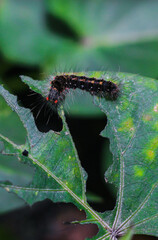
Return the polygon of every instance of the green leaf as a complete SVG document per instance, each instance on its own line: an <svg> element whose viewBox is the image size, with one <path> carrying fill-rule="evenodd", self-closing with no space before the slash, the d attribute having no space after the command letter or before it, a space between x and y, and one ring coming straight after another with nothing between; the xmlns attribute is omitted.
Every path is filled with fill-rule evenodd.
<svg viewBox="0 0 158 240"><path fill-rule="evenodd" d="M15 153L18 158L23 161L27 159L21 154L25 148L29 153L28 159L30 159L32 165L35 165L36 173L34 179L33 185L42 187L42 185L53 188L56 196L58 192L62 195L67 196L68 194L64 188L68 189L67 185L71 185L76 182L78 187L73 186L73 189L76 194L83 198L85 197L81 183L82 183L84 188L84 181L83 172L80 165L78 158L75 159L76 153L73 147L73 144L68 132L64 131L59 135L53 132L50 132L46 134L43 134L37 130L32 116L29 110L27 110L17 105L16 101L16 97L14 97L1 87L1 93L5 98L7 102L12 108L13 110L17 112L21 119L27 131L29 145L17 145L5 137L1 136L5 149L5 154L13 154ZM43 199L46 198L45 193L43 196L39 194L39 196L36 196L36 200L32 200L32 198L28 198L28 202L32 204L35 201L37 201L38 197ZM53 168L58 176L57 178L53 173ZM43 175L42 179L38 179L38 175ZM54 145L52 148L52 139L54 139ZM31 190L29 195L32 196ZM53 161L52 156L55 156ZM38 162L39 157L41 160ZM62 168L60 165L62 162ZM62 154L60 153L62 149ZM54 179L52 182L52 178Z"/></svg>
<svg viewBox="0 0 158 240"><path fill-rule="evenodd" d="M108 120L108 123L106 127L102 132L102 136L110 138L110 147L113 154L113 164L106 173L105 176L109 181L115 183L118 187L118 197L115 211L114 212L115 219L113 223L113 228L119 229L119 231L129 228L129 226L135 224L134 233L144 233L158 236L157 226L158 222L158 204L157 200L158 194L158 181L157 177L158 163L157 161L158 157L158 105L158 82L155 80L135 75L121 73L117 75L118 79L117 81L120 88L120 97L114 102L109 102L104 99L96 99L96 103L106 115Z"/></svg>
<svg viewBox="0 0 158 240"><path fill-rule="evenodd" d="M35 168L35 172L32 183L26 187L13 185L9 185L4 182L0 184L8 191L16 193L27 202L30 204L43 199L48 198L55 202L72 202L80 208L85 210L87 215L87 219L80 222L85 223L93 222L97 223L100 231L95 239L110 239L111 234L115 240L120 235L124 234L132 226L134 233L141 234L148 234L158 236L157 226L158 224L158 181L157 177L158 163L158 93L158 83L156 80L135 75L122 73L117 74L106 72L89 72L84 74L89 77L101 78L115 82L119 88L119 96L117 100L113 101L107 100L103 98L94 97L94 102L106 115L108 119L108 123L106 127L102 132L102 136L110 138L110 148L113 155L113 163L109 168L105 175L106 179L117 186L118 192L116 207L113 211L102 213L98 213L91 208L87 203L85 193L86 175L80 164L77 154L64 118L62 106L59 111L64 123L64 127L60 134L50 131L47 133L42 133L37 130L33 117L29 110L21 107L17 103L16 97L10 94L2 87L0 87L0 92L8 104L19 116L23 124L27 131L27 144L23 145L18 145L2 135L0 135L0 140L3 144L3 153L16 155L20 161L27 163ZM49 82L37 82L27 77L23 77L22 80L30 85L31 88L44 96L48 95L49 89ZM29 153L28 157L24 157L22 153L25 148ZM81 72L77 75L83 75Z"/></svg>

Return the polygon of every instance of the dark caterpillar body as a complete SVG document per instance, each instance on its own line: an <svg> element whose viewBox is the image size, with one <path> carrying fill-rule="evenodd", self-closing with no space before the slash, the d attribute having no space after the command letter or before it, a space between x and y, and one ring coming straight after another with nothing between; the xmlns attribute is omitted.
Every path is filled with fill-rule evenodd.
<svg viewBox="0 0 158 240"><path fill-rule="evenodd" d="M51 86L49 94L47 98L46 99L55 105L58 106L58 104L64 100L66 93L69 89L76 89L76 88L87 91L88 92L92 95L97 95L103 97L105 97L109 99L114 100L118 97L118 91L119 93L118 87L116 84L110 81L106 81L103 79L89 78L84 76L68 75L60 75L53 78L55 79L51 82Z"/></svg>

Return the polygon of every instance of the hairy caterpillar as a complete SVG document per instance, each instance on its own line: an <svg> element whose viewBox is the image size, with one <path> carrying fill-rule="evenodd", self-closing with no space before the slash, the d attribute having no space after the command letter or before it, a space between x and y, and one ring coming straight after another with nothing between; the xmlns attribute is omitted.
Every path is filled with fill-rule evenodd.
<svg viewBox="0 0 158 240"><path fill-rule="evenodd" d="M87 91L88 92L92 95L95 95L107 98L113 100L117 99L119 91L118 86L114 83L110 81L106 81L103 79L90 78L85 76L69 75L59 75L55 76L53 81L51 81L51 85L49 93L47 97L46 96L46 100L51 102L54 106L58 107L59 104L64 100L66 93L70 89L76 89L76 88Z"/></svg>

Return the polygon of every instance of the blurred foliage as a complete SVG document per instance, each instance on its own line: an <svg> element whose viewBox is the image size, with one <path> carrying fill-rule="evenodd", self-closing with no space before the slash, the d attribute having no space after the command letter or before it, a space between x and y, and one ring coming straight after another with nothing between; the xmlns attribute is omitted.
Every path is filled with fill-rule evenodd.
<svg viewBox="0 0 158 240"><path fill-rule="evenodd" d="M60 0L56 1L48 0L44 1L40 0L13 0L2 0L0 14L0 30L1 34L0 43L0 50L4 57L8 62L36 66L46 73L55 70L57 67L59 71L72 68L79 68L91 70L105 70L133 72L153 77L158 77L158 72L157 66L158 60L158 16L157 14L158 2L143 0L139 1L111 0L101 0L97 1L93 0L89 0L85 1L81 0Z"/></svg>
<svg viewBox="0 0 158 240"><path fill-rule="evenodd" d="M11 110L7 105L3 98L0 95L0 132L6 136L7 136L14 141L19 144L24 144L25 142L26 131L16 113Z"/></svg>
<svg viewBox="0 0 158 240"><path fill-rule="evenodd" d="M0 7L0 30L1 34L0 41L1 65L0 74L3 81L9 85L11 89L21 90L20 83L16 81L20 74L27 75L39 79L55 72L94 70L115 71L127 72L145 75L151 77L157 78L158 74L158 53L158 16L157 14L158 2L143 0L139 1L111 0L86 0L60 0L56 1L48 0L13 0L2 0ZM93 98L88 96L83 105L83 100L82 96L75 95L76 102L72 104L72 98L67 99L66 105L70 114L88 116L95 115L99 117L100 113L91 103Z"/></svg>

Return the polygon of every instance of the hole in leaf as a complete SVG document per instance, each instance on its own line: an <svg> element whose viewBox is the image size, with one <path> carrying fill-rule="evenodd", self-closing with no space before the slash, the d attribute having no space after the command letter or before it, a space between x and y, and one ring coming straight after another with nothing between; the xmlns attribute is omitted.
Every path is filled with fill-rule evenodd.
<svg viewBox="0 0 158 240"><path fill-rule="evenodd" d="M67 116L67 122L75 144L77 151L79 155L79 159L81 160L81 164L88 174L87 187L87 192L89 192L88 199L89 203L95 210L100 211L111 210L114 208L116 201L116 192L113 185L105 183L104 174L107 169L112 162L112 155L109 149L109 140L104 138L98 135L104 129L106 122L106 118L93 118L95 119L89 118L74 118ZM106 149L106 156L103 152L103 148ZM103 157L103 162L102 160Z"/></svg>
<svg viewBox="0 0 158 240"><path fill-rule="evenodd" d="M29 153L26 149L22 152L22 155L27 157Z"/></svg>
<svg viewBox="0 0 158 240"><path fill-rule="evenodd" d="M31 90L28 90L24 92L20 92L20 94L18 94L18 98L24 107L30 109L32 113L37 127L39 131L44 132L49 132L47 131L52 130L58 132L59 132L62 130L63 126L62 120L59 115L57 111L53 110L52 109L49 103L39 94Z"/></svg>
<svg viewBox="0 0 158 240"><path fill-rule="evenodd" d="M145 235L141 234L143 235L139 234L136 234L138 235L134 235L132 239L133 240L157 240L158 238L153 236Z"/></svg>
<svg viewBox="0 0 158 240"><path fill-rule="evenodd" d="M47 132L51 130L58 132L62 131L63 124L61 119L57 112L53 111L53 115L49 105L43 97L39 94L32 91L23 83L19 77L19 75L26 75L35 78L36 78L37 75L39 79L39 74L37 73L41 70L37 67L29 67L18 64L16 65L11 65L7 67L3 74L3 80L4 84L9 91L15 95L19 96L18 97L19 105L21 102L21 105L25 107L30 109L32 111L36 125L39 131L43 132ZM4 64L5 66L5 59L2 58Z"/></svg>

